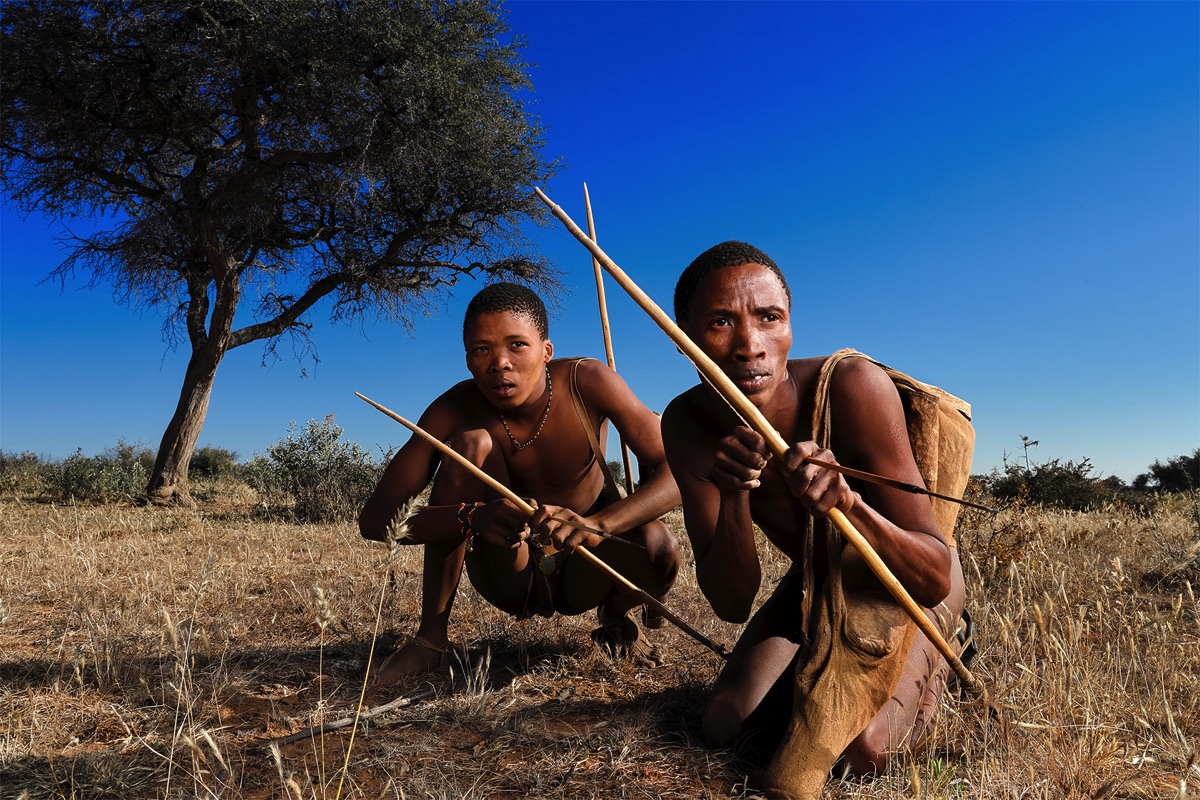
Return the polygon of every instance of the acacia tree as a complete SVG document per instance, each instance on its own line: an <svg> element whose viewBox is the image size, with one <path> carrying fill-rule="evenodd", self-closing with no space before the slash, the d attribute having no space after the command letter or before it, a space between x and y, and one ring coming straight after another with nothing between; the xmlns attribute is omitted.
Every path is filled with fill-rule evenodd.
<svg viewBox="0 0 1200 800"><path fill-rule="evenodd" d="M187 469L204 420L218 366L228 350L260 340L269 352L287 335L311 347L305 314L327 297L335 321L373 314L405 323L464 275L506 276L533 283L553 282L553 272L520 234L519 224L543 214L530 189L550 176L555 166L541 158L543 132L520 100L529 86L519 40L510 37L495 0L131 0L10 0L3 5L2 115L0 177L13 205L61 219L94 214L115 222L96 235L72 240L57 276L84 270L92 285L113 284L118 300L160 308L173 343L185 339L191 350L177 407L163 437L147 492L153 501L188 500Z"/></svg>

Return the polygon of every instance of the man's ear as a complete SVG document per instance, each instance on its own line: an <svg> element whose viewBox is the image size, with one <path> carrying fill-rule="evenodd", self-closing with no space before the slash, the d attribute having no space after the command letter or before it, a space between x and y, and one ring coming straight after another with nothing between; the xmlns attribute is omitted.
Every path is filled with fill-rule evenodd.
<svg viewBox="0 0 1200 800"><path fill-rule="evenodd" d="M554 350L552 342L550 340L546 340L544 344L545 348L544 362L548 363L552 359Z"/></svg>

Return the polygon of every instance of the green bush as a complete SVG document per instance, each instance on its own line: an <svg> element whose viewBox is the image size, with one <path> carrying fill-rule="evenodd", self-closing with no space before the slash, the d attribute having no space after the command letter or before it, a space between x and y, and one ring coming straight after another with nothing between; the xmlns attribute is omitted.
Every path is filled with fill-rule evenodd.
<svg viewBox="0 0 1200 800"><path fill-rule="evenodd" d="M56 471L51 500L75 501L99 503L136 500L144 495L154 460L154 453L141 445L131 445L119 440L116 446L97 456L85 456L81 448L63 461Z"/></svg>
<svg viewBox="0 0 1200 800"><path fill-rule="evenodd" d="M54 482L56 468L53 463L43 461L34 453L27 451L22 453L0 452L0 496L18 498L41 498L45 496Z"/></svg>
<svg viewBox="0 0 1200 800"><path fill-rule="evenodd" d="M1170 459L1164 464L1157 460L1150 466L1148 472L1139 474L1132 483L1133 488L1142 491L1173 492L1193 492L1200 488L1200 449L1196 449L1190 456L1183 455Z"/></svg>
<svg viewBox="0 0 1200 800"><path fill-rule="evenodd" d="M1154 498L1127 485L1117 476L1100 477L1092 475L1093 467L1088 457L1079 461L1055 459L1042 463L1035 463L1029 456L1029 448L1037 446L1038 442L1022 435L1023 454L1020 458L1023 464L1009 462L1006 454L1003 469L995 469L987 476L975 476L983 490L998 500L1080 511L1094 510L1107 506L1122 506L1142 514L1151 512L1155 503Z"/></svg>
<svg viewBox="0 0 1200 800"><path fill-rule="evenodd" d="M290 496L295 519L310 522L328 522L354 519L379 478L384 465L375 462L367 451L354 443L341 441L343 431L329 414L323 421L310 420L301 431L294 422L290 425L288 435L269 447L267 457L257 456L241 468L242 477L261 495L268 506L277 504L285 496Z"/></svg>
<svg viewBox="0 0 1200 800"><path fill-rule="evenodd" d="M238 470L237 453L227 449L210 446L206 446L195 449L190 463L189 478L196 480L212 480L235 476Z"/></svg>

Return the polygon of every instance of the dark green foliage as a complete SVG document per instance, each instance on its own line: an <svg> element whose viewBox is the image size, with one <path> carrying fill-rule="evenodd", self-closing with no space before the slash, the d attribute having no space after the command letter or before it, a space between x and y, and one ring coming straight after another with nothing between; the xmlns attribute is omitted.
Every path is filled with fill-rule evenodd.
<svg viewBox="0 0 1200 800"><path fill-rule="evenodd" d="M1032 464L1028 467L1008 464L1002 472L995 469L985 481L992 496L1001 500L1019 500L1026 503L1060 507L1080 511L1098 507L1117 499L1123 486L1119 479L1100 479L1091 475L1093 468L1088 458L1077 462L1054 459L1042 464Z"/></svg>
<svg viewBox="0 0 1200 800"><path fill-rule="evenodd" d="M190 476L199 480L225 478L234 476L237 471L237 453L227 449L210 446L205 446L196 449L191 462Z"/></svg>
<svg viewBox="0 0 1200 800"><path fill-rule="evenodd" d="M302 431L292 422L287 436L268 448L268 458L258 457L247 464L243 473L252 486L265 496L269 506L287 497L293 501L292 512L296 520L308 522L328 522L354 519L380 477L383 465L374 461L369 453L353 442L342 441L342 431L331 414L322 421L310 420Z"/></svg>
<svg viewBox="0 0 1200 800"><path fill-rule="evenodd" d="M1200 449L1196 449L1190 456L1182 455L1168 460L1165 464L1157 460L1149 467L1149 472L1137 475L1132 484L1133 488L1143 491L1174 492L1193 492L1200 488Z"/></svg>
<svg viewBox="0 0 1200 800"><path fill-rule="evenodd" d="M1163 463L1156 460L1147 473L1140 474L1129 486L1117 476L1103 477L1092 475L1093 468L1088 457L1078 461L1055 459L1039 464L1030 458L1030 449L1038 445L1038 441L1022 436L1023 451L1016 463L1010 462L1006 454L1003 469L995 469L987 476L972 476L982 490L999 500L1057 507L1080 511L1099 508L1107 504L1119 504L1145 512L1153 508L1154 500L1148 493L1194 492L1200 484L1200 449L1190 456L1180 456Z"/></svg>
<svg viewBox="0 0 1200 800"><path fill-rule="evenodd" d="M171 340L186 342L191 351L178 405L162 440L148 493L160 501L187 494L188 463L199 435L217 367L228 350L261 340L271 356L285 335L302 355L311 352L309 313L321 302L335 321L373 315L410 325L448 288L467 275L553 284L554 272L521 232L523 222L546 215L531 189L550 178L555 164L542 160L543 130L523 106L530 88L520 40L510 35L494 0L118 0L9 0L0 6L4 43L0 71L0 182L12 206L62 219L95 214L112 223L91 236L65 239L70 252L57 274L85 270L95 285L111 283L118 299L162 310Z"/></svg>

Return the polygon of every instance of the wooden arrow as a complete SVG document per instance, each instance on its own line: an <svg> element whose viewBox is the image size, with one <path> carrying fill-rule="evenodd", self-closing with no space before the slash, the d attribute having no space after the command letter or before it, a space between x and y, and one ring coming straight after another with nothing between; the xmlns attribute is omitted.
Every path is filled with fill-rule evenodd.
<svg viewBox="0 0 1200 800"><path fill-rule="evenodd" d="M593 255L592 262L596 283L603 338L608 366L615 371L615 359L607 310L605 292L603 282L603 274L599 263ZM628 496L633 493L633 483L629 450L622 437L620 444L626 491ZM589 237L594 241L596 240L595 229L590 197L586 183L583 185Z"/></svg>
<svg viewBox="0 0 1200 800"><path fill-rule="evenodd" d="M763 436L773 454L782 460L789 446L761 412L725 374L649 296L645 294L611 258L575 224L565 212L538 188L536 194L575 237L675 343L711 384L758 433ZM987 698L986 687L966 667L925 613L878 555L870 544L854 527L839 508L830 509L828 517L843 536L860 554L874 573L918 627L937 648L968 690Z"/></svg>
<svg viewBox="0 0 1200 800"><path fill-rule="evenodd" d="M358 397L409 429L446 455L452 458L478 478L529 516L533 515L536 509L525 500L456 451L412 422L356 391ZM714 642L672 612L658 600L640 588L584 547L577 547L574 551L644 603L650 606L694 639L725 659L729 657L724 646ZM567 520L557 520L567 525L595 532L591 529Z"/></svg>

